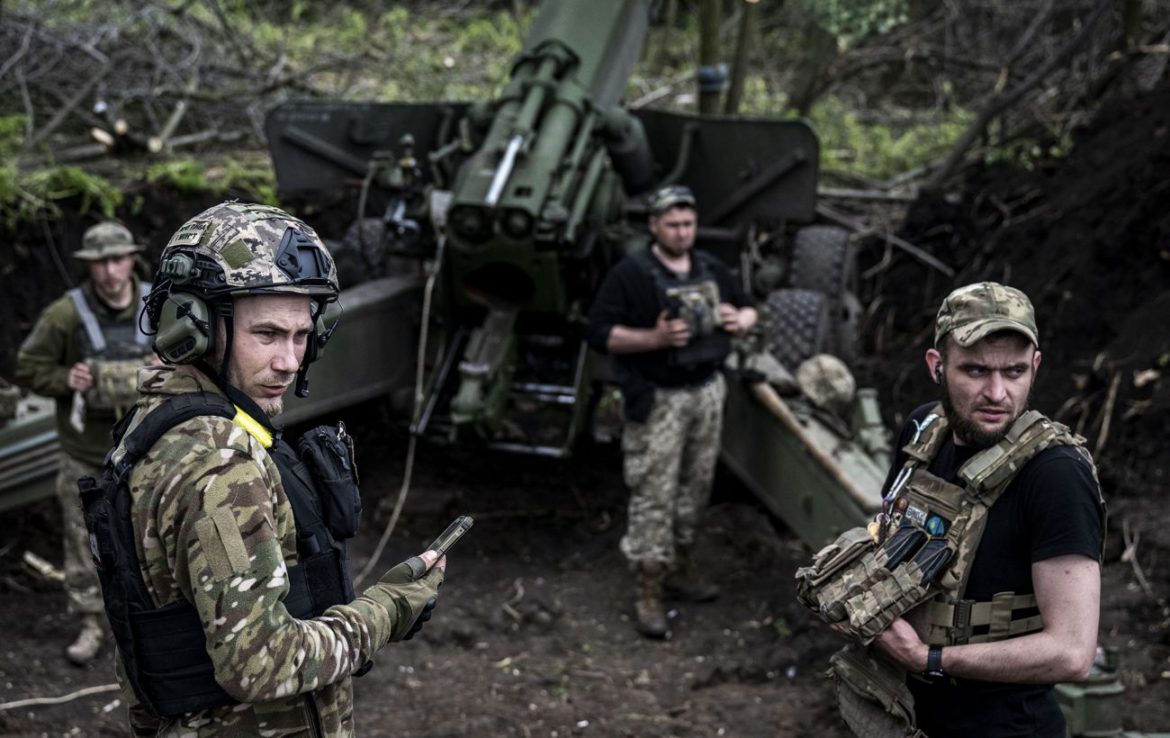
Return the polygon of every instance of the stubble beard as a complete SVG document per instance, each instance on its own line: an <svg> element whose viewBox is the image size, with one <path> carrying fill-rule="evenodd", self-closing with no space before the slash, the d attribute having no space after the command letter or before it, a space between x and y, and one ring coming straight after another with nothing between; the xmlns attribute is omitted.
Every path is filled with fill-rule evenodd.
<svg viewBox="0 0 1170 738"><path fill-rule="evenodd" d="M1005 437L1007 432L1015 422L1030 406L1031 385L1023 401L1009 420L996 430L986 430L970 418L962 416L954 406L945 375L941 379L941 400L946 418L953 434L967 446L980 450L988 448L996 444Z"/></svg>

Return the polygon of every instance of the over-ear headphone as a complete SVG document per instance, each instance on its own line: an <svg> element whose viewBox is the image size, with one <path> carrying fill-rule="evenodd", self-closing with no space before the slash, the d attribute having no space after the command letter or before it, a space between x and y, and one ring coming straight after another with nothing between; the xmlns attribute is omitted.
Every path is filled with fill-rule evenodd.
<svg viewBox="0 0 1170 738"><path fill-rule="evenodd" d="M214 347L217 324L216 316L205 301L190 293L168 291L162 303L158 308L157 331L153 343L153 349L163 361L169 364L186 364L194 362L205 355Z"/></svg>

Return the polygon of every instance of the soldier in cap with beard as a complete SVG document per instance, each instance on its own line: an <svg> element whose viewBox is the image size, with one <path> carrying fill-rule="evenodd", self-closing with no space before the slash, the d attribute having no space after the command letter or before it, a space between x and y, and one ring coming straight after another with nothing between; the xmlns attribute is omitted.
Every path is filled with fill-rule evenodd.
<svg viewBox="0 0 1170 738"><path fill-rule="evenodd" d="M946 540L955 553L939 577L944 590L893 622L874 642L875 649L905 669L919 729L931 736L1065 736L1065 721L1053 694L1053 682L1083 680L1092 666L1097 645L1104 504L1093 463L1080 437L1028 407L1041 362L1038 331L1032 304L1021 291L991 281L962 286L946 297L937 314L934 346L925 352L925 365L940 389L940 401L915 409L900 436L897 454L885 486L883 516L901 518L900 531L923 526L927 542ZM969 508L977 510L959 537L947 536ZM950 511L941 502L953 491L958 502Z"/></svg>

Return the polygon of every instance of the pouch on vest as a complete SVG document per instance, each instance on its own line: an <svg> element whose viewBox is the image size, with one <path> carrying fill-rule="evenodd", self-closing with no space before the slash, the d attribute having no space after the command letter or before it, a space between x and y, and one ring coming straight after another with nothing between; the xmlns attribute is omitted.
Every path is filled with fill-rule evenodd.
<svg viewBox="0 0 1170 738"><path fill-rule="evenodd" d="M840 715L858 738L924 738L924 734L916 727L913 696L906 685L904 671L857 645L849 645L830 658L831 668L828 674L835 680Z"/></svg>
<svg viewBox="0 0 1170 738"><path fill-rule="evenodd" d="M145 358L117 360L92 359L87 362L93 378L93 385L85 392L86 407L93 410L126 410L138 400L137 381L137 372L146 362Z"/></svg>
<svg viewBox="0 0 1170 738"><path fill-rule="evenodd" d="M344 424L339 423L337 427L324 425L313 428L303 435L297 445L298 453L315 480L321 493L322 514L331 533L338 539L350 539L356 534L360 521L362 506L359 488L359 478L355 458L352 438L346 431Z"/></svg>

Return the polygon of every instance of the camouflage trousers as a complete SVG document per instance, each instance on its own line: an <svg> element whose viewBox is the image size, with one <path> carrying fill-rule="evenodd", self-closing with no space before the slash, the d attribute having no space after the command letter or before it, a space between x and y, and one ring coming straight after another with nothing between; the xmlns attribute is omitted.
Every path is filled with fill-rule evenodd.
<svg viewBox="0 0 1170 738"><path fill-rule="evenodd" d="M66 453L62 453L56 483L56 492L62 511L64 554L64 582L69 601L69 611L84 614L100 614L105 612L98 579L93 563L77 485L78 478L84 476L100 477L101 468L78 460Z"/></svg>
<svg viewBox="0 0 1170 738"><path fill-rule="evenodd" d="M631 491L627 531L620 543L621 551L630 562L655 561L670 565L674 562L677 550L693 545L702 514L708 503L719 449L726 384L721 374L717 374L703 386L688 388L656 388L650 416L643 423L627 422L623 431L624 478Z"/></svg>

